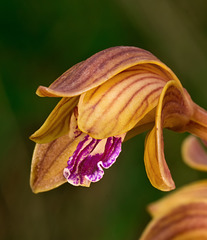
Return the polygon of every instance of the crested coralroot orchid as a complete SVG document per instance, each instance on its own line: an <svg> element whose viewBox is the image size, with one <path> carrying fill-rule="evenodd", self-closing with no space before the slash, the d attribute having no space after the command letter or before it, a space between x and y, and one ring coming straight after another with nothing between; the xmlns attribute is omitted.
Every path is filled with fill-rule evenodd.
<svg viewBox="0 0 207 240"><path fill-rule="evenodd" d="M182 86L175 74L163 63L148 51L135 47L120 46L110 48L97 53L86 60L75 65L64 73L48 87L40 86L37 90L37 95L43 97L63 97L40 128L30 138L36 142L32 162L30 183L33 191L38 192L50 190L62 184L67 181L74 185L89 186L91 182L95 182L101 179L104 173L104 168L109 168L115 161L121 151L122 142L146 130L151 130L146 138L144 158L147 174L153 186L164 191L169 191L175 187L164 156L164 147L162 129L167 128L179 132L187 131L207 141L207 113L193 102L188 93Z"/></svg>
<svg viewBox="0 0 207 240"><path fill-rule="evenodd" d="M160 200L156 202L149 205L148 208L149 213L151 214L153 218L144 231L139 239L142 240L164 240L171 239L182 240L207 239L207 181L203 180L183 187L179 189Z"/></svg>

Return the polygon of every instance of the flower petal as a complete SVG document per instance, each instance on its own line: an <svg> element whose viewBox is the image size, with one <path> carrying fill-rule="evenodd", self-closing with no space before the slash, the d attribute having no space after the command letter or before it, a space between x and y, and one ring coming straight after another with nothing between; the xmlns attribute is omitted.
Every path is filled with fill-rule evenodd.
<svg viewBox="0 0 207 240"><path fill-rule="evenodd" d="M170 173L170 171L165 160L164 153L164 144L162 134L154 127L151 131L146 138L145 144L145 148L144 159L146 172L149 179L152 185L160 190L165 191L169 191L175 188L175 185Z"/></svg>
<svg viewBox="0 0 207 240"><path fill-rule="evenodd" d="M45 143L53 141L55 139L68 133L69 131L70 118L74 108L77 105L78 101L78 97L73 97L75 98L62 98L51 113L44 123L41 127L41 128L36 131L33 135L31 135L30 139L38 143Z"/></svg>
<svg viewBox="0 0 207 240"><path fill-rule="evenodd" d="M172 129L176 131L182 131L186 125L189 121L192 114L191 102L189 96L179 83L172 80L167 83L164 88L160 97L159 102L157 109L155 122L155 126L146 138L145 147L145 152L144 156L146 171L149 179L154 187L164 191L168 191L174 189L174 183L167 165L164 154L164 149L163 134L162 129L165 127Z"/></svg>
<svg viewBox="0 0 207 240"><path fill-rule="evenodd" d="M38 87L37 93L39 96L58 97L68 97L75 96L87 91L100 85L108 80L117 74L126 69L139 64L152 63L156 65L158 69L161 67L166 73L169 79L176 79L176 81L179 81L173 72L163 63L154 56L154 55L147 51L136 47L119 46L117 47L113 47L102 51L95 54L83 62L77 64L64 73L54 82L47 88L42 86Z"/></svg>
<svg viewBox="0 0 207 240"><path fill-rule="evenodd" d="M161 74L157 74L157 70L153 65L147 64L145 66L141 66L122 72L100 86L81 95L78 106L79 114L78 125L81 130L94 138L100 139L125 133L131 129L148 113L157 105L160 94L167 80L165 73Z"/></svg>
<svg viewBox="0 0 207 240"><path fill-rule="evenodd" d="M85 186L89 187L91 182L96 182L100 180L103 176L104 172L103 168L108 168L115 162L121 151L122 137L111 137L107 139L98 140L94 139L87 135L78 145L75 151L68 161L68 166L65 168L63 173L68 182L76 186Z"/></svg>
<svg viewBox="0 0 207 240"><path fill-rule="evenodd" d="M207 141L207 111L202 108L196 104L194 103L192 103L193 109L193 114L191 118L191 120L186 127L186 131L190 132L192 134L197 136L203 140Z"/></svg>
<svg viewBox="0 0 207 240"><path fill-rule="evenodd" d="M171 209L176 207L177 206L185 204L190 200L206 200L207 198L207 180L202 180L204 181L200 181L193 183L192 183L177 190L169 194L165 197L157 201L152 203L148 206L148 210L153 217L155 217L161 215L165 212L169 211Z"/></svg>
<svg viewBox="0 0 207 240"><path fill-rule="evenodd" d="M190 201L186 204L180 205L166 212L162 215L158 217L155 217L147 227L141 236L140 240L158 240L156 239L162 240L171 239L182 240L207 239L207 202L203 200L204 201L195 201L197 202Z"/></svg>
<svg viewBox="0 0 207 240"><path fill-rule="evenodd" d="M35 193L46 191L53 189L66 182L66 180L63 175L63 170L67 165L68 158L72 155L76 148L78 144L85 136L85 133L73 139L68 137L68 135L63 136L49 143L41 144L36 144L33 155L31 170L30 180L30 184L33 191Z"/></svg>
<svg viewBox="0 0 207 240"><path fill-rule="evenodd" d="M201 143L196 137L191 135L192 136L188 136L184 141L182 145L182 153L183 159L187 165L191 166L193 168L204 171L207 171L207 154L203 147L202 147Z"/></svg>

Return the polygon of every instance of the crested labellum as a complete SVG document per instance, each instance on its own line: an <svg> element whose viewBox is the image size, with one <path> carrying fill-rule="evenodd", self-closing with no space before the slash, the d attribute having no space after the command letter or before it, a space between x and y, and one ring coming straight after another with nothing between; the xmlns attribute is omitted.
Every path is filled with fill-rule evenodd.
<svg viewBox="0 0 207 240"><path fill-rule="evenodd" d="M149 205L148 209L153 218L151 222L147 226L139 240L164 240L168 239L185 240L203 239L207 239L207 181L203 180L186 186L172 193L160 200L156 202Z"/></svg>
<svg viewBox="0 0 207 240"><path fill-rule="evenodd" d="M122 142L144 131L149 130L145 143L144 161L148 177L153 186L165 192L175 188L173 181L164 156L164 146L162 129L167 128L177 132L189 132L207 141L207 112L194 103L188 93L182 86L180 82L172 70L163 63L150 52L136 47L119 46L107 49L97 53L86 60L75 65L65 72L48 87L40 86L37 90L37 95L43 97L61 97L61 99L39 130L30 137L36 144L33 155L30 182L33 192L40 192L52 189L66 182L76 186L90 186L90 182L98 182L104 175L104 170L113 165L120 153Z"/></svg>

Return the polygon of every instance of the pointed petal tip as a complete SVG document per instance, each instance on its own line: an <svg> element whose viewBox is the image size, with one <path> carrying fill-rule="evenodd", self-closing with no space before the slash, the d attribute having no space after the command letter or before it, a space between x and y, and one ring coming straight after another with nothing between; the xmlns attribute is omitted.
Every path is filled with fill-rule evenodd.
<svg viewBox="0 0 207 240"><path fill-rule="evenodd" d="M40 134L37 134L37 131L39 130L36 131L30 136L29 137L30 140L36 143L41 143L39 144L46 143L46 142L40 140L38 135Z"/></svg>
<svg viewBox="0 0 207 240"><path fill-rule="evenodd" d="M175 189L176 187L174 182L172 182L171 185L169 185L163 186L165 187L161 190L164 191L171 191Z"/></svg>
<svg viewBox="0 0 207 240"><path fill-rule="evenodd" d="M163 176L156 176L156 174L152 172L150 173L147 171L150 169L146 169L148 177L153 187L154 187L159 190L164 192L168 192L173 190L177 187L176 186L170 174L168 177L168 179L163 179ZM164 174L163 172L162 174Z"/></svg>
<svg viewBox="0 0 207 240"><path fill-rule="evenodd" d="M170 181L166 180L162 180L162 182L159 186L159 184L155 184L154 182L151 182L152 185L159 190L164 191L162 192L166 192L174 190L176 187L174 182L171 177Z"/></svg>
<svg viewBox="0 0 207 240"><path fill-rule="evenodd" d="M45 93L47 92L47 88L43 86L39 86L36 91L36 95L38 95L40 97L44 97L47 95Z"/></svg>
<svg viewBox="0 0 207 240"><path fill-rule="evenodd" d="M54 91L53 90L43 86L39 86L37 90L36 89L36 94L40 97L62 97L59 95Z"/></svg>
<svg viewBox="0 0 207 240"><path fill-rule="evenodd" d="M32 134L29 138L30 140L36 143L41 144L47 143L50 142L50 140L43 138L41 138L41 137L38 130ZM51 141L54 140L55 139L51 139Z"/></svg>
<svg viewBox="0 0 207 240"><path fill-rule="evenodd" d="M38 184L34 184L33 182L30 182L30 187L33 193L36 194L49 191L54 189L67 182L63 177L62 181L57 184L51 185L47 184L49 185L47 186L48 185L42 186Z"/></svg>
<svg viewBox="0 0 207 240"><path fill-rule="evenodd" d="M35 139L35 133L33 133L30 137L29 135L29 139L32 141L36 142Z"/></svg>
<svg viewBox="0 0 207 240"><path fill-rule="evenodd" d="M30 183L30 187L33 193L36 194L40 193L41 192L45 192L40 190L42 189L40 189L32 184L33 183Z"/></svg>

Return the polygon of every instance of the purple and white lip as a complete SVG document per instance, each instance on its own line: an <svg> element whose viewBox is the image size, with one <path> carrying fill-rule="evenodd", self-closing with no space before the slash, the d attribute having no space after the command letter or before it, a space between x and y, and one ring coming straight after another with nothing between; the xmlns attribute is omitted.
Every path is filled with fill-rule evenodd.
<svg viewBox="0 0 207 240"><path fill-rule="evenodd" d="M67 163L68 166L63 170L63 174L69 183L76 186L82 185L83 186L89 186L91 182L97 182L103 177L104 173L104 168L106 169L113 165L119 155L121 151L122 138L117 136L118 137L110 137L106 139L95 139L87 135L78 145L74 153L69 159Z"/></svg>

